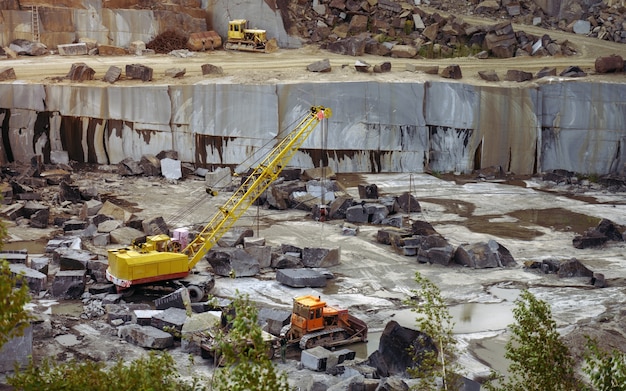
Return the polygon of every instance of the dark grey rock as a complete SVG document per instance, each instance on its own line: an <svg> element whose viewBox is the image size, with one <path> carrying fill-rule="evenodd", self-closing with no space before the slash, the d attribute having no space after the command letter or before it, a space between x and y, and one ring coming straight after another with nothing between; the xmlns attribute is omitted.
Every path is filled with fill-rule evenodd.
<svg viewBox="0 0 626 391"><path fill-rule="evenodd" d="M520 82L532 80L533 76L532 73L519 70L508 70L505 76L505 80L507 81L511 81Z"/></svg>
<svg viewBox="0 0 626 391"><path fill-rule="evenodd" d="M151 321L151 326L161 330L165 330L167 328L174 329L178 331L181 331L186 319L187 319L187 314L186 310L178 308L170 307L159 313L154 315Z"/></svg>
<svg viewBox="0 0 626 391"><path fill-rule="evenodd" d="M387 377L391 375L396 375L405 376L408 368L413 368L421 362L420 355L427 351L435 351L436 348L431 338L422 332L400 326L396 321L390 321L385 327L381 336L379 346L376 352L368 357L367 364L376 368L379 376L383 377Z"/></svg>
<svg viewBox="0 0 626 391"><path fill-rule="evenodd" d="M558 269L557 275L561 278L574 277L593 277L594 273L578 260L574 258L572 258L561 263Z"/></svg>
<svg viewBox="0 0 626 391"><path fill-rule="evenodd" d="M86 250L82 250L69 248L60 248L55 250L53 254L54 258L60 265L60 270L86 270L88 267L88 263L96 258L97 256L90 252Z"/></svg>
<svg viewBox="0 0 626 391"><path fill-rule="evenodd" d="M399 211L404 213L421 212L421 206L416 198L411 194L406 192L401 195L397 197L396 201L399 208Z"/></svg>
<svg viewBox="0 0 626 391"><path fill-rule="evenodd" d="M486 71L479 71L478 74L481 79L487 81L495 82L500 81L500 80L497 74L494 70L490 70Z"/></svg>
<svg viewBox="0 0 626 391"><path fill-rule="evenodd" d="M329 267L339 265L340 261L340 248L314 248L304 247L302 253L302 262L305 267Z"/></svg>
<svg viewBox="0 0 626 391"><path fill-rule="evenodd" d="M363 199L378 199L378 188L376 184L370 184L366 185L358 185L359 198Z"/></svg>
<svg viewBox="0 0 626 391"><path fill-rule="evenodd" d="M152 349L164 349L173 346L174 342L174 337L168 333L151 326L143 326L136 324L121 326L118 330L118 336L131 343L141 347Z"/></svg>
<svg viewBox="0 0 626 391"><path fill-rule="evenodd" d="M169 233L169 229L163 217L159 216L149 220L142 220L142 226L143 232L147 235L152 235L167 234Z"/></svg>
<svg viewBox="0 0 626 391"><path fill-rule="evenodd" d="M311 72L330 72L332 69L329 59L324 59L307 65L307 70Z"/></svg>
<svg viewBox="0 0 626 391"><path fill-rule="evenodd" d="M278 254L277 256L273 257L271 267L278 269L288 269L303 268L304 266L300 257L287 254Z"/></svg>
<svg viewBox="0 0 626 391"><path fill-rule="evenodd" d="M445 78L454 79L460 79L462 78L462 74L460 66L455 64L452 64L443 69L441 73L441 76Z"/></svg>
<svg viewBox="0 0 626 391"><path fill-rule="evenodd" d="M147 66L139 64L129 64L125 66L125 72L126 78L131 79L139 79L145 82L152 80L153 74L153 69Z"/></svg>
<svg viewBox="0 0 626 391"><path fill-rule="evenodd" d="M223 276L240 277L250 277L258 274L260 270L260 266L258 261L244 250L240 248L224 247L215 247L209 251L206 257L209 263L210 263L215 274Z"/></svg>
<svg viewBox="0 0 626 391"><path fill-rule="evenodd" d="M272 255L272 248L269 246L249 246L245 248L246 252L255 259L256 259L261 269L271 267Z"/></svg>
<svg viewBox="0 0 626 391"><path fill-rule="evenodd" d="M327 279L325 275L317 271L310 269L278 269L276 272L276 280L285 285L292 287L325 287L327 283Z"/></svg>
<svg viewBox="0 0 626 391"><path fill-rule="evenodd" d="M103 79L105 81L112 84L119 80L121 76L122 72L122 68L115 66L110 66L104 76Z"/></svg>
<svg viewBox="0 0 626 391"><path fill-rule="evenodd" d="M509 251L503 246L492 240L487 243L483 242L472 244L463 244L458 247L455 253L455 261L461 265L479 269L486 268L504 267L509 266L514 266L515 262Z"/></svg>
<svg viewBox="0 0 626 391"><path fill-rule="evenodd" d="M349 207L346 211L346 221L353 223L366 223L369 221L369 217L362 205L354 205L356 206Z"/></svg>
<svg viewBox="0 0 626 391"><path fill-rule="evenodd" d="M51 289L51 293L53 297L63 299L79 299L85 291L86 270L61 270L55 275Z"/></svg>
<svg viewBox="0 0 626 391"><path fill-rule="evenodd" d="M15 370L15 364L19 368L23 368L27 366L33 353L33 325L28 325L21 336L9 339L5 344L0 347L0 373L9 372Z"/></svg>
<svg viewBox="0 0 626 391"><path fill-rule="evenodd" d="M12 275L16 276L22 274L28 287L30 291L36 294L46 289L47 281L47 275L36 270L30 268L23 264L17 263L10 263L9 266Z"/></svg>

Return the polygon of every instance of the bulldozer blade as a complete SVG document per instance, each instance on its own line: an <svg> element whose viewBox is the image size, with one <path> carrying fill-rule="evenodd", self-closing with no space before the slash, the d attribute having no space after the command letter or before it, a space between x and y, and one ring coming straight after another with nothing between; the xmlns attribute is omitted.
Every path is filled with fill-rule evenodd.
<svg viewBox="0 0 626 391"><path fill-rule="evenodd" d="M278 46L277 41L274 37L266 42L265 49L265 53L272 53L278 50Z"/></svg>

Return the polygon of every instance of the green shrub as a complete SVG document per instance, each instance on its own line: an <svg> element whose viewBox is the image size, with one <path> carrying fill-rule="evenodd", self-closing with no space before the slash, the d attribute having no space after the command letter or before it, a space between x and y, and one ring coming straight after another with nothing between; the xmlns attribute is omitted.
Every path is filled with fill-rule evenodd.
<svg viewBox="0 0 626 391"><path fill-rule="evenodd" d="M585 365L582 370L590 377L591 383L595 390L600 391L626 391L626 354L615 349L610 352L604 351L599 348L596 340L588 339L587 344L587 352L585 358Z"/></svg>
<svg viewBox="0 0 626 391"><path fill-rule="evenodd" d="M177 365L169 354L151 352L147 355L127 364L121 359L109 368L105 367L104 363L92 361L78 361L74 360L63 363L54 362L50 359L44 359L42 363L37 365L31 360L27 368L21 371L17 367L14 375L7 377L7 382L18 390L31 391L81 391L85 390L96 391L117 391L122 390L145 391L199 391L208 389L199 379L195 378L190 382L182 380L179 374Z"/></svg>

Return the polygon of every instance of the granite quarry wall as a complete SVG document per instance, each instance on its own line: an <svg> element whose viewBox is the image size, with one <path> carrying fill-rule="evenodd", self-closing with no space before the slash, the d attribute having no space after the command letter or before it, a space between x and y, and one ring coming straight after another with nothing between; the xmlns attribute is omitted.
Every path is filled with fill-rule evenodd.
<svg viewBox="0 0 626 391"><path fill-rule="evenodd" d="M544 84L521 87L501 86L475 86L452 81L420 82L303 82L245 85L207 80L192 85L100 86L26 84L19 81L0 83L0 163L29 161L34 154L41 154L47 163L54 151L66 151L72 161L115 165L128 156L138 161L145 154L156 154L164 150L176 150L181 161L209 168L220 166L235 167L242 162L253 164L286 132L292 130L296 122L312 104L331 107L334 113L326 128L319 127L305 143L292 162L294 166L306 168L328 164L335 172L421 172L427 169L440 172L468 173L473 170L498 165L517 174L529 174L556 169L599 175L621 172L626 161L626 84L553 80ZM327 132L326 146L322 145L324 128Z"/></svg>

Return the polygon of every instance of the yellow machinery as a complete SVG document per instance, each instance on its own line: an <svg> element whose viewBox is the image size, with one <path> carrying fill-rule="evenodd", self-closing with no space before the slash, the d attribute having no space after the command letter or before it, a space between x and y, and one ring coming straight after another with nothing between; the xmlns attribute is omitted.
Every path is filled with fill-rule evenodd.
<svg viewBox="0 0 626 391"><path fill-rule="evenodd" d="M226 203L222 205L202 231L185 247L181 249L180 243L166 235L149 236L145 243L132 245L130 247L108 251L108 266L105 277L121 290L136 285L176 279L186 277L193 268L231 227L243 213L247 210L278 176L282 170L289 162L320 121L332 115L331 109L320 106L313 106L296 127L283 139L277 145L252 172ZM196 299L199 300L204 296L204 292L195 292Z"/></svg>
<svg viewBox="0 0 626 391"><path fill-rule="evenodd" d="M329 306L321 298L310 295L294 298L290 325L285 326L281 332L290 344L298 342L301 349L307 349L318 346L322 346L328 348L358 342L366 342L368 329L366 324L361 320L349 314L347 310Z"/></svg>
<svg viewBox="0 0 626 391"><path fill-rule="evenodd" d="M248 28L248 21L245 19L238 19L229 21L229 29L226 43L224 44L224 48L228 50L250 51L270 53L278 49L278 47L275 39L268 40L266 34L266 30Z"/></svg>

